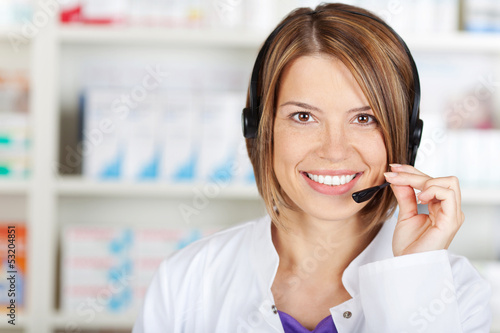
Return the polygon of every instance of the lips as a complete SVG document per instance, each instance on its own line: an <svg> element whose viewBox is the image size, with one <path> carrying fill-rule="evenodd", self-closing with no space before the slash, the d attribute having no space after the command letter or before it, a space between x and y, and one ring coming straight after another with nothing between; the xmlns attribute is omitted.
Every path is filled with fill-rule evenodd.
<svg viewBox="0 0 500 333"><path fill-rule="evenodd" d="M341 195L350 192L357 182L363 173L350 170L345 170L327 171L321 170L323 171L318 171L300 172L310 187L317 192L327 195Z"/></svg>

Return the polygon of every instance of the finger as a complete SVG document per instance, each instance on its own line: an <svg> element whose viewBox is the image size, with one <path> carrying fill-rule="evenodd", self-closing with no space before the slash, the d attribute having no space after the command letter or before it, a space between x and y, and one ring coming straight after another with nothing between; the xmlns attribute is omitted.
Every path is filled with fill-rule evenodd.
<svg viewBox="0 0 500 333"><path fill-rule="evenodd" d="M415 174L411 173L403 172L386 172L385 174L386 180L392 184L397 185L408 185L414 188L419 190L423 190L426 182L432 178L426 175Z"/></svg>
<svg viewBox="0 0 500 333"><path fill-rule="evenodd" d="M430 178L429 176L412 166L410 165L393 164L389 164L391 167L391 171L396 172L404 172L409 173L416 174L429 177Z"/></svg>
<svg viewBox="0 0 500 333"><path fill-rule="evenodd" d="M441 211L450 219L446 219L452 222L454 221L460 224L461 216L457 214L457 204L454 191L450 189L439 186L433 185L420 193L419 198L422 203L428 203L435 200L439 201L441 206Z"/></svg>
<svg viewBox="0 0 500 333"><path fill-rule="evenodd" d="M438 186L452 190L454 192L457 208L457 215L460 216L461 214L461 195L460 186L458 178L454 176L449 176L451 177L446 177L432 178L426 183L423 190L425 191L428 187L433 186Z"/></svg>
<svg viewBox="0 0 500 333"><path fill-rule="evenodd" d="M412 187L407 185L391 185L391 187L398 203L399 207L399 211L398 222L403 221L416 215L418 215L418 211L416 199L414 191Z"/></svg>
<svg viewBox="0 0 500 333"><path fill-rule="evenodd" d="M457 177L451 177L431 178L431 177L403 172L394 173L390 173L385 173L386 178L392 185L408 185L419 190L424 191L433 186L439 187L445 190L449 190L452 196L448 199L453 201L453 206L455 207L456 211L457 220L461 222L464 219L462 219L460 191ZM428 196L419 194L419 198L423 204L425 204L431 201ZM445 206L449 207L451 203L447 202ZM447 215L450 215L450 212L447 208Z"/></svg>

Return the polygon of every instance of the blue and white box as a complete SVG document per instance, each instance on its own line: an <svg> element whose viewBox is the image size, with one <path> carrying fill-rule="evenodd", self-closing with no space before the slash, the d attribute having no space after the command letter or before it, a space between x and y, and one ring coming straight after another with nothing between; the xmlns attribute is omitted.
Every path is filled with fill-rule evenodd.
<svg viewBox="0 0 500 333"><path fill-rule="evenodd" d="M201 121L200 161L198 169L198 173L201 181L206 182L233 182L236 177L234 169L237 161L237 150L239 141L235 138L241 134L241 107L244 97L242 94L230 92L210 92L204 96L200 119Z"/></svg>
<svg viewBox="0 0 500 333"><path fill-rule="evenodd" d="M171 90L158 96L158 105L161 118L158 123L160 127L157 140L161 151L160 174L161 179L168 182L173 183L193 182L196 177L196 168L199 158L199 146L197 137L199 133L198 123L200 118L195 96L188 90Z"/></svg>

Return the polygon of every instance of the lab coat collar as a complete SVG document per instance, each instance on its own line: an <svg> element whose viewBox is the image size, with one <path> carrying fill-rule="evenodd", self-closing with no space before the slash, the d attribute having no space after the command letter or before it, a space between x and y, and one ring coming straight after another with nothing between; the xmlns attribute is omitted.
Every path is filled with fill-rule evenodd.
<svg viewBox="0 0 500 333"><path fill-rule="evenodd" d="M272 298L271 288L279 265L279 257L272 241L271 226L272 223L269 214L257 221L254 234L255 238L253 241L254 246L253 267L256 273L264 299ZM343 273L342 280L344 286L349 294L354 298L359 294L359 285L358 268L363 265L372 262L393 257L392 248L392 240L398 212L396 211L391 219L386 221L372 241L348 266Z"/></svg>

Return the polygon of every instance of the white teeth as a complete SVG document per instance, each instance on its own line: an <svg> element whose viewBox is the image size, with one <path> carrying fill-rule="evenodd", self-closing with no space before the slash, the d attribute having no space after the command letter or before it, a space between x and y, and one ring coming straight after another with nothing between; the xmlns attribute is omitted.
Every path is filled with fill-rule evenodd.
<svg viewBox="0 0 500 333"><path fill-rule="evenodd" d="M351 180L355 178L356 174L350 175L333 176L329 175L315 175L308 173L307 172L308 177L316 182L327 185L335 186L338 185L343 185L350 182Z"/></svg>

